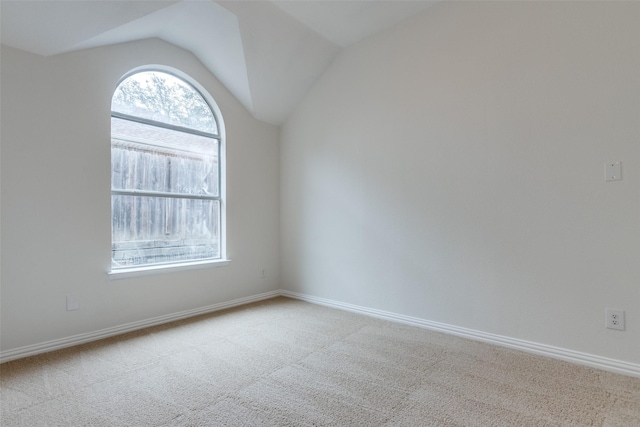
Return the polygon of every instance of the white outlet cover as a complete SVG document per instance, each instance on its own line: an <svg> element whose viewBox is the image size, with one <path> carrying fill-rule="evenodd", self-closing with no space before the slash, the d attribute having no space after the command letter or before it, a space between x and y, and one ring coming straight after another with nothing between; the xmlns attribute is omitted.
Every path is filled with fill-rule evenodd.
<svg viewBox="0 0 640 427"><path fill-rule="evenodd" d="M618 181L622 179L621 174L621 161L615 162L609 162L605 163L605 181Z"/></svg>
<svg viewBox="0 0 640 427"><path fill-rule="evenodd" d="M624 311L622 310L606 309L606 328L611 329L620 330L625 331L625 322Z"/></svg>

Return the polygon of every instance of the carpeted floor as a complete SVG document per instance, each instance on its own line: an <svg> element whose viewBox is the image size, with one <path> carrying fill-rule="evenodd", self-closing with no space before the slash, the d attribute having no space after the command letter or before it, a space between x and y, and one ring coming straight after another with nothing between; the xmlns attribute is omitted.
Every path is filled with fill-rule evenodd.
<svg viewBox="0 0 640 427"><path fill-rule="evenodd" d="M278 298L222 312L203 316L0 365L2 426L359 426L640 426L640 380L464 339L293 300Z"/></svg>

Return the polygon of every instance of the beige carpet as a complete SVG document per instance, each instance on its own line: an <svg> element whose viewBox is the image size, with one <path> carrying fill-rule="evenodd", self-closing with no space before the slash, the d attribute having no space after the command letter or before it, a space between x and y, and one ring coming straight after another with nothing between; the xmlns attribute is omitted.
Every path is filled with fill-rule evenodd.
<svg viewBox="0 0 640 427"><path fill-rule="evenodd" d="M223 312L199 317L0 365L1 426L451 426L640 426L640 380L481 343L284 298L279 298Z"/></svg>

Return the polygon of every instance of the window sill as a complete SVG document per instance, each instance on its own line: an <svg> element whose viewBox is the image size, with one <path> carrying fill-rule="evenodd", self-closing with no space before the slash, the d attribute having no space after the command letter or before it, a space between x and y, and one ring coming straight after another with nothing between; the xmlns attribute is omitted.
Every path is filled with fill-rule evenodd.
<svg viewBox="0 0 640 427"><path fill-rule="evenodd" d="M231 260L225 259L219 259L217 260L212 260L175 264L159 265L139 267L115 269L108 272L107 273L110 279L115 280L133 277L164 273L205 268L223 267L230 264Z"/></svg>

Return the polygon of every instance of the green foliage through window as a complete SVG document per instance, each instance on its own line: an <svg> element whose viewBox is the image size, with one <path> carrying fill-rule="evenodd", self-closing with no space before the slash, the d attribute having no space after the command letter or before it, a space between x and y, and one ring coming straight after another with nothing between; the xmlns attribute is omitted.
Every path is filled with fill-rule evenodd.
<svg viewBox="0 0 640 427"><path fill-rule="evenodd" d="M214 134L218 133L216 122L209 106L200 94L194 88L175 76L163 72L149 71L135 74L123 80L115 91L112 102L112 111L124 114Z"/></svg>

